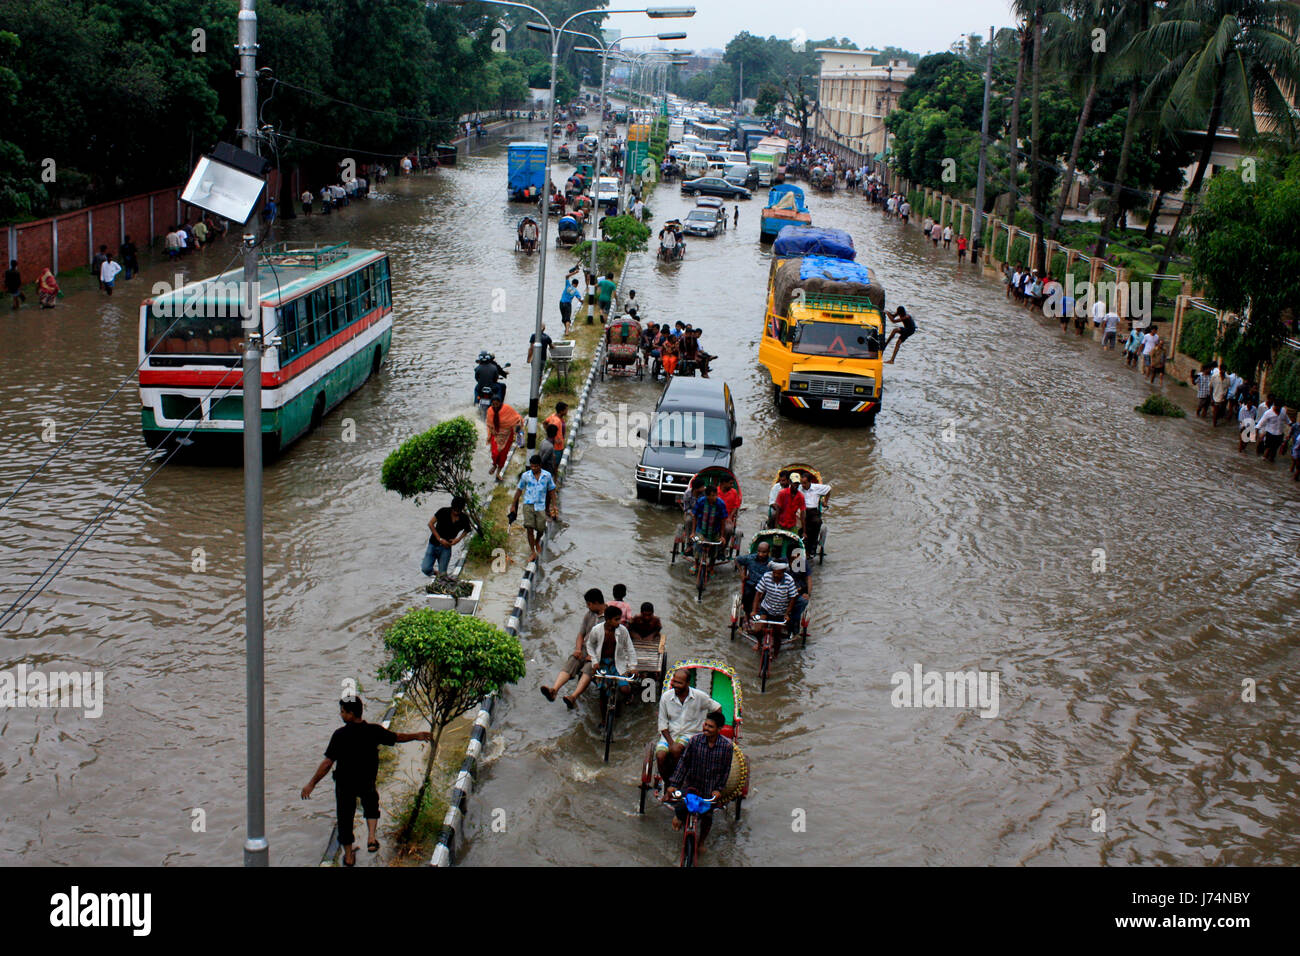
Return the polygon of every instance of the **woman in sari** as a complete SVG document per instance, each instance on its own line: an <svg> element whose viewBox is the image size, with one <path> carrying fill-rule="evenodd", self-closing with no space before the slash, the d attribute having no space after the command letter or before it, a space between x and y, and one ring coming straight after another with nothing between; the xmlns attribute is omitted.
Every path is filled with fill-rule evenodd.
<svg viewBox="0 0 1300 956"><path fill-rule="evenodd" d="M59 292L59 286L50 269L46 268L37 280L36 285L41 308L53 308L56 303L56 298Z"/></svg>
<svg viewBox="0 0 1300 956"><path fill-rule="evenodd" d="M487 414L487 444L490 450L493 468L498 482L503 480L505 468L515 441L516 435L522 431L523 419L513 407L505 405L499 396L494 396Z"/></svg>

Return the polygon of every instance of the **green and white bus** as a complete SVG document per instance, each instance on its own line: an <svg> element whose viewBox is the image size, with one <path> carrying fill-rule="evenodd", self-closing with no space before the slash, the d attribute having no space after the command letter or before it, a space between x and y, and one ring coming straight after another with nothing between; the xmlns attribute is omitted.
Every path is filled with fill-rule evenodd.
<svg viewBox="0 0 1300 956"><path fill-rule="evenodd" d="M344 243L314 246L272 245L260 256L256 293L260 315L245 317L243 268L175 288L161 282L141 306L139 338L139 381L144 438L151 448L186 437L200 446L233 439L242 448L243 421L242 360L247 328L259 327L266 343L262 356L262 430L265 452L274 455L321 422L322 417L378 371L391 346L392 310L389 259L383 251L351 248Z"/></svg>

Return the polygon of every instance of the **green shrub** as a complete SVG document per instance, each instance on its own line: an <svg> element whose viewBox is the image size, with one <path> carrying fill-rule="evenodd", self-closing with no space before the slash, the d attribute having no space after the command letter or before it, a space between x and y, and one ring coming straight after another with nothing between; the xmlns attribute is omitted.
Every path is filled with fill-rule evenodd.
<svg viewBox="0 0 1300 956"><path fill-rule="evenodd" d="M1184 312L1182 327L1176 349L1204 364L1212 361L1215 355L1217 320L1215 315L1194 309L1189 309Z"/></svg>
<svg viewBox="0 0 1300 956"><path fill-rule="evenodd" d="M478 442L477 429L466 417L459 416L409 438L386 457L381 469L381 484L387 490L398 492L402 498L414 498L417 505L426 497L436 492L466 498L466 516L477 526L481 519L482 506L472 479L472 457Z"/></svg>
<svg viewBox="0 0 1300 956"><path fill-rule="evenodd" d="M617 274L621 269L627 253L617 243L610 241L602 241L597 243L596 251L598 271L602 274L612 271ZM589 240L584 240L573 247L573 253L580 263L590 263L591 246Z"/></svg>
<svg viewBox="0 0 1300 956"><path fill-rule="evenodd" d="M621 215L602 219L602 227L609 241L615 243L626 252L645 250L652 230L629 215Z"/></svg>
<svg viewBox="0 0 1300 956"><path fill-rule="evenodd" d="M1159 394L1151 394L1142 404L1135 406L1135 410L1146 415L1180 418L1185 417L1185 412L1180 406L1164 396Z"/></svg>
<svg viewBox="0 0 1300 956"><path fill-rule="evenodd" d="M467 554L469 558L481 561L490 561L498 548L505 549L508 541L507 530L501 527L480 524L479 529L467 542Z"/></svg>
<svg viewBox="0 0 1300 956"><path fill-rule="evenodd" d="M1273 395L1287 407L1295 408L1300 407L1300 352L1285 346L1280 350L1268 372L1267 387L1269 393Z"/></svg>

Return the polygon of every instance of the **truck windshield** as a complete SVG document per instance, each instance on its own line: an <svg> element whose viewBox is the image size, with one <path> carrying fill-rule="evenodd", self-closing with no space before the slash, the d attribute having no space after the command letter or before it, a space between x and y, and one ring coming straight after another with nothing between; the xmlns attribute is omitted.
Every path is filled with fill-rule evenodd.
<svg viewBox="0 0 1300 956"><path fill-rule="evenodd" d="M869 326L840 323L811 321L798 323L795 327L791 345L795 353L854 359L873 359L878 357L881 345L878 331Z"/></svg>

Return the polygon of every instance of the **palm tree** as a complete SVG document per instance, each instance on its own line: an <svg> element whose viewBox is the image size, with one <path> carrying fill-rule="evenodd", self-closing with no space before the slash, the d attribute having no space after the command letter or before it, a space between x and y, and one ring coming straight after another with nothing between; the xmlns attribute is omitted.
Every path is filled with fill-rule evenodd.
<svg viewBox="0 0 1300 956"><path fill-rule="evenodd" d="M1290 0L1175 0L1165 17L1136 39L1135 48L1162 63L1150 86L1152 95L1168 91L1161 113L1161 122L1175 133L1205 129L1205 133L1190 134L1202 140L1197 167L1187 191L1187 199L1173 225L1157 273L1164 273L1173 257L1188 207L1194 203L1209 167L1218 132L1225 125L1236 129L1243 144L1252 145L1270 137L1294 145L1300 128L1287 96L1300 88L1300 47L1296 42L1300 27L1300 6ZM1266 122L1256 123L1257 111Z"/></svg>
<svg viewBox="0 0 1300 956"><path fill-rule="evenodd" d="M1023 21L1018 24L1017 32L1019 39L1019 53L1014 91L1011 108L1009 135L1010 155L1010 200L1008 218L1014 225L1015 217L1019 204L1018 175L1020 165L1019 148L1019 136L1020 114L1025 68L1031 44L1031 36L1027 22Z"/></svg>
<svg viewBox="0 0 1300 956"><path fill-rule="evenodd" d="M1127 174L1133 138L1138 127L1141 114L1140 106L1141 90L1145 72L1143 59L1133 55L1134 39L1148 29L1155 10L1155 3L1145 0L1118 4L1116 28L1127 40L1118 55L1115 71L1117 75L1128 75L1129 93L1125 127L1114 181L1109 189L1105 215L1094 251L1095 256L1104 257L1110 233L1117 221L1122 207L1121 200Z"/></svg>
<svg viewBox="0 0 1300 956"><path fill-rule="evenodd" d="M1075 0L1065 5L1065 11L1047 14L1046 28L1052 40L1049 47L1052 62L1063 74L1072 75L1071 66L1087 61L1087 71L1078 75L1082 80L1083 101L1049 234L1053 241L1058 237L1064 212L1074 180L1083 137L1100 89L1107 46L1112 39L1107 32L1114 14L1113 7L1120 5L1096 0ZM1101 43L1096 42L1094 30L1102 29Z"/></svg>

